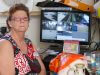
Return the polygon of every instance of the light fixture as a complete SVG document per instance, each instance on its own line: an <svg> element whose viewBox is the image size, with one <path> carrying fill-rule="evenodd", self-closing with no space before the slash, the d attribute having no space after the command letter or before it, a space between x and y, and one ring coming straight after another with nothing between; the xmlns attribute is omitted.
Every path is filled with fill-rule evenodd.
<svg viewBox="0 0 100 75"><path fill-rule="evenodd" d="M8 6L12 6L12 5L21 3L26 4L28 0L3 0L4 3Z"/></svg>

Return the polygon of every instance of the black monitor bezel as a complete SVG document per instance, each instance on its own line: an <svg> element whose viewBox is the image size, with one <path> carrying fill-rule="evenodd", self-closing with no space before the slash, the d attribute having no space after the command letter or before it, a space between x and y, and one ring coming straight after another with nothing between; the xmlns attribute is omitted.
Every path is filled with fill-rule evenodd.
<svg viewBox="0 0 100 75"><path fill-rule="evenodd" d="M46 39L42 39L42 29L43 25L42 27L42 21L43 17L42 16L44 12L63 12L61 11L66 12L68 12L77 13L75 12L80 13L85 13L89 15L89 26L88 33L89 31L88 36L88 42L86 42L80 41L80 45L89 45L91 40L91 26L90 28L91 24L91 13L86 11L82 11L74 10L60 10L56 9L58 10L48 9L50 10L46 9L45 10L41 10L40 21L40 42L54 43L63 43L65 41L61 40L54 40Z"/></svg>

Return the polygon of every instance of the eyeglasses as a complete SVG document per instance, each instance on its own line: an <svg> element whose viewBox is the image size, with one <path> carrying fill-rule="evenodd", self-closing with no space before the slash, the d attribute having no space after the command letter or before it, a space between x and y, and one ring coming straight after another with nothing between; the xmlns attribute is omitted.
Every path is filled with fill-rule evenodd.
<svg viewBox="0 0 100 75"><path fill-rule="evenodd" d="M29 21L29 18L27 17L14 17L11 19L17 22L21 22L22 20L25 21Z"/></svg>

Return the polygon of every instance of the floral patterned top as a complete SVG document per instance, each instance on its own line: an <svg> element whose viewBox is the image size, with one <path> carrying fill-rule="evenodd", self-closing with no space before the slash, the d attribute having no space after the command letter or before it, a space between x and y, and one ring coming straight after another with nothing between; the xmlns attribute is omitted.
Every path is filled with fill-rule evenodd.
<svg viewBox="0 0 100 75"><path fill-rule="evenodd" d="M9 34L5 35L5 36L1 38L4 39L5 39L11 42L12 45L14 50L14 61L15 67L16 75L31 75L29 74L33 75L31 71L31 69L25 56L18 47L16 43L12 38L11 35L7 35ZM29 39L25 38L25 43L26 41L28 53L26 54L31 60L34 59L34 55L33 55L35 51L35 49L32 45L31 41Z"/></svg>

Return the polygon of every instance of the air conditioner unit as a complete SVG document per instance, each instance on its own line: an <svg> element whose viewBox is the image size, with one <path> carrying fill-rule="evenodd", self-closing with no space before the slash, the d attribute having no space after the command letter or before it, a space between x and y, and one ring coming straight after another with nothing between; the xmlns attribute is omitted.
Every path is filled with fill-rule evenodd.
<svg viewBox="0 0 100 75"><path fill-rule="evenodd" d="M11 6L15 4L22 3L26 5L29 9L31 11L32 11L33 5L33 0L0 0L0 12L4 12L8 11Z"/></svg>

